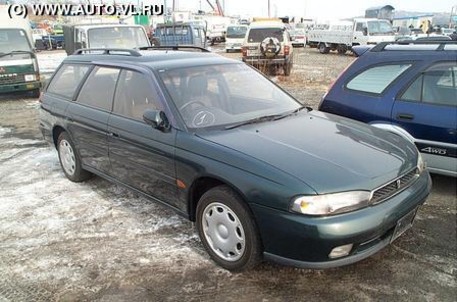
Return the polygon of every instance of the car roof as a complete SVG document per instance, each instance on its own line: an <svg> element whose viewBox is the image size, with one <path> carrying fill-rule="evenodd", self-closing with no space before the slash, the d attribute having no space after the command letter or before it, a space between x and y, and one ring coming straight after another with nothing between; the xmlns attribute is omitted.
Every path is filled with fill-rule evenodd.
<svg viewBox="0 0 457 302"><path fill-rule="evenodd" d="M375 46L369 45L354 46L352 49L356 56L369 55L383 55L391 57L407 55L410 56L439 56L446 53L457 53L457 42L453 41L409 41L387 42L380 43Z"/></svg>
<svg viewBox="0 0 457 302"><path fill-rule="evenodd" d="M86 63L99 64L105 62L111 64L127 64L139 66L145 66L154 69L170 68L187 67L207 65L219 64L242 63L233 59L226 58L217 54L209 52L203 52L187 51L160 49L148 50L143 50L139 51L130 49L105 49L101 50L87 49L78 52L65 58L63 63Z"/></svg>

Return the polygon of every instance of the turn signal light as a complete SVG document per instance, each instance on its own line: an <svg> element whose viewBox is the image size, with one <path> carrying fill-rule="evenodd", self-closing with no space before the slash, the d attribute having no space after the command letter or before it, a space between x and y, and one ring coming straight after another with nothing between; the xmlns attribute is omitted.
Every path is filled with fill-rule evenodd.
<svg viewBox="0 0 457 302"><path fill-rule="evenodd" d="M242 56L245 57L247 56L247 47L242 47Z"/></svg>
<svg viewBox="0 0 457 302"><path fill-rule="evenodd" d="M286 45L285 47L284 45L284 55L286 55L286 56L290 54L290 47Z"/></svg>

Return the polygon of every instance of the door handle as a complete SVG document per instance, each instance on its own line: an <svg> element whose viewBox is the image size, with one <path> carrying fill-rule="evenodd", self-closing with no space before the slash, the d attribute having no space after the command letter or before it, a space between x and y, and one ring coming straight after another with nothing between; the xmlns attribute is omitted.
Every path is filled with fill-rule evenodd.
<svg viewBox="0 0 457 302"><path fill-rule="evenodd" d="M116 138L120 136L116 133L110 132L107 134L112 137L116 137Z"/></svg>
<svg viewBox="0 0 457 302"><path fill-rule="evenodd" d="M414 119L414 115L410 114L399 113L397 116L397 119L408 120L412 120Z"/></svg>

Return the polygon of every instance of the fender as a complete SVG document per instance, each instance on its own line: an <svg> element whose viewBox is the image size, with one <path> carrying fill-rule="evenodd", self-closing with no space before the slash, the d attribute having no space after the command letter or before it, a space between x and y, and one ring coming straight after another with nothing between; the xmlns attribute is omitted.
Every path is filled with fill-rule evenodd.
<svg viewBox="0 0 457 302"><path fill-rule="evenodd" d="M387 131L398 135L406 139L412 143L416 143L417 141L411 134L401 127L397 125L393 125L389 123L379 122L373 122L375 123L370 123L370 125Z"/></svg>

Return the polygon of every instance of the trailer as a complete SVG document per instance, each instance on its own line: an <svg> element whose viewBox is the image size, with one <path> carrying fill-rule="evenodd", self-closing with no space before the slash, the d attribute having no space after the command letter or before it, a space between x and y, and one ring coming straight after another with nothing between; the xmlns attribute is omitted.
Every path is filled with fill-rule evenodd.
<svg viewBox="0 0 457 302"><path fill-rule="evenodd" d="M395 41L394 31L390 22L386 20L371 18L356 18L352 21L340 21L331 23L326 29L315 28L308 30L308 45L311 47L317 47L321 53L325 54L333 50L337 51L338 53L343 54L350 50L353 46L375 44L382 42L391 42Z"/></svg>

